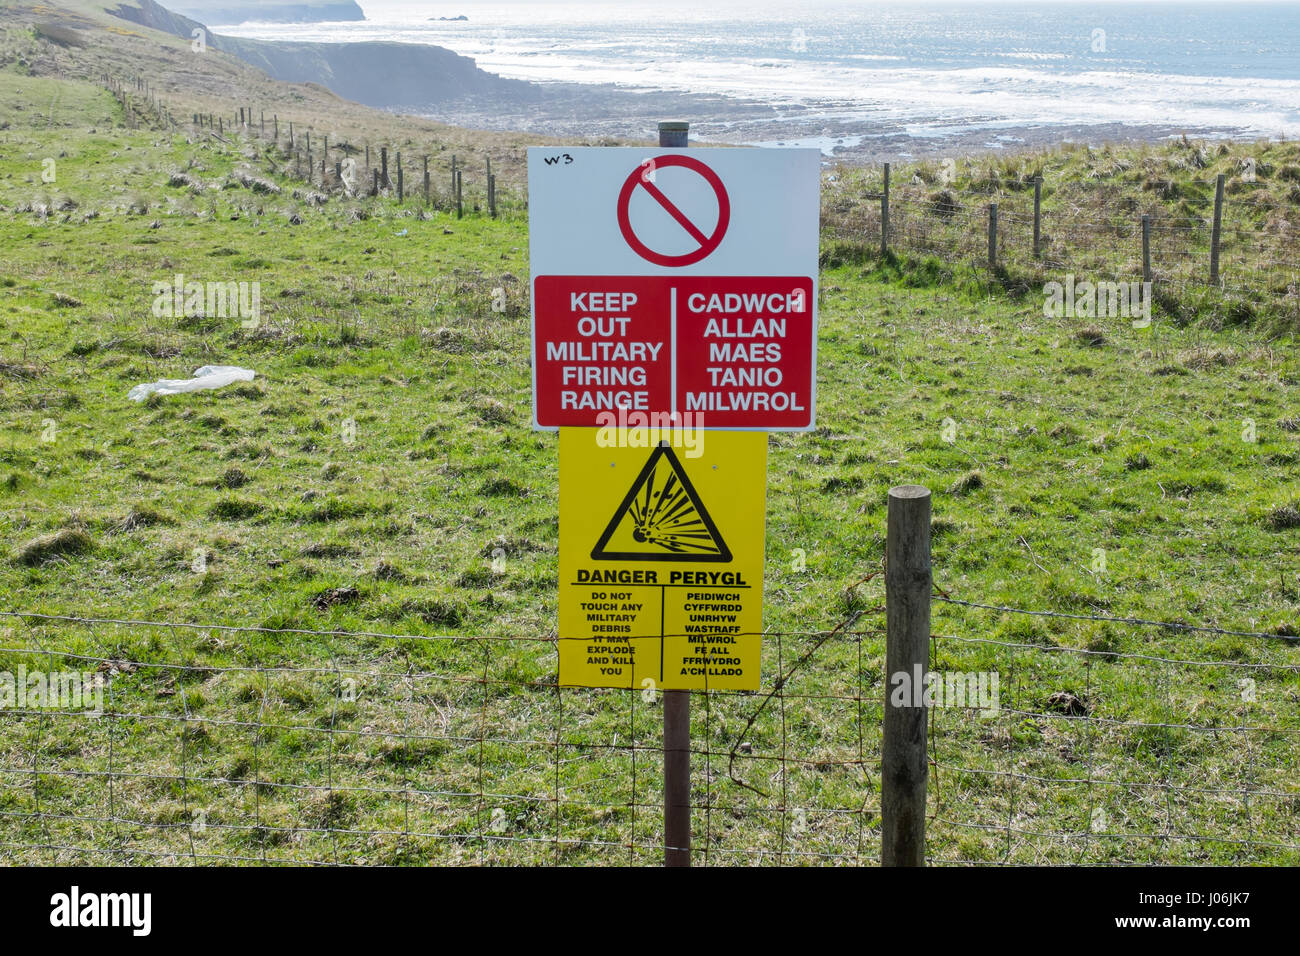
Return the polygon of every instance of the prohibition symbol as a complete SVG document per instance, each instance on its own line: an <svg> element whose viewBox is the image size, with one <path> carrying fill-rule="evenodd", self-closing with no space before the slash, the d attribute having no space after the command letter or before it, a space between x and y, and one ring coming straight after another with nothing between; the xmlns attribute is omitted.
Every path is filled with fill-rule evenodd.
<svg viewBox="0 0 1300 956"><path fill-rule="evenodd" d="M644 259L661 266L682 267L701 261L718 248L727 230L730 216L729 198L724 185L714 170L699 160L683 155L668 155L654 158L637 167L626 180L620 192L617 207L618 223L623 236L631 248ZM636 234L631 224L629 210L631 200L638 187L643 188L691 237L699 245L694 251L679 255L666 255L649 248ZM660 189L650 178L654 170L666 167L682 167L693 171L702 177L714 190L718 207L718 218L712 234L708 235Z"/></svg>
<svg viewBox="0 0 1300 956"><path fill-rule="evenodd" d="M694 562L731 562L732 555L671 447L664 443L654 450L592 551L591 558L599 560L664 560Z"/></svg>

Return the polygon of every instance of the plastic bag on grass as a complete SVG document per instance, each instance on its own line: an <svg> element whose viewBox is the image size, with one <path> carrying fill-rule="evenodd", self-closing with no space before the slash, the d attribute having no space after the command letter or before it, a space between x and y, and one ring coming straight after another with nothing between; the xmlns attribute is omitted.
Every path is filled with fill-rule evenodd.
<svg viewBox="0 0 1300 956"><path fill-rule="evenodd" d="M252 381L255 377L255 371L234 366L204 366L196 370L193 377L189 379L165 379L156 382L136 385L128 393L128 399L135 401L142 401L152 394L169 395L220 388L238 381Z"/></svg>

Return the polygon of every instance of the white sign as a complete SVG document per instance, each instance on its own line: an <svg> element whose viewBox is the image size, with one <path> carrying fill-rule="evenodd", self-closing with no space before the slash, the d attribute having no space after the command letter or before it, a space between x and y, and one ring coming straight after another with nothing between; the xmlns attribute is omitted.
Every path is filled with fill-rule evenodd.
<svg viewBox="0 0 1300 956"><path fill-rule="evenodd" d="M528 149L531 275L704 276L816 276L818 266L820 153L817 149L687 149L623 147L539 148ZM669 261L644 257L644 249ZM694 261L684 261L703 250L707 253Z"/></svg>
<svg viewBox="0 0 1300 956"><path fill-rule="evenodd" d="M612 414L660 415L678 423L689 414L701 428L741 430L806 430L814 428L820 153L810 149L529 148L534 424L538 428L599 426Z"/></svg>

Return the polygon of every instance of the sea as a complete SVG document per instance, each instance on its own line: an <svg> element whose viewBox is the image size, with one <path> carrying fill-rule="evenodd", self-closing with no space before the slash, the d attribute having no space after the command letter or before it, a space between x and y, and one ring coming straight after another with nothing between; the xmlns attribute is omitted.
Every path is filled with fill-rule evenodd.
<svg viewBox="0 0 1300 956"><path fill-rule="evenodd" d="M248 37L329 41L382 40L439 45L474 59L481 68L508 77L548 84L585 84L629 90L703 94L773 107L771 132L787 143L835 148L874 129L897 130L916 141L975 131L990 146L1023 141L1024 130L1118 127L1195 130L1240 138L1300 137L1300 4L1276 2L1000 2L993 0L870 3L835 0L600 0L416 3L405 0L361 0L366 22L210 24L217 32ZM765 125L750 114L742 124L747 142L767 142ZM794 110L803 121L793 134L788 120Z"/></svg>

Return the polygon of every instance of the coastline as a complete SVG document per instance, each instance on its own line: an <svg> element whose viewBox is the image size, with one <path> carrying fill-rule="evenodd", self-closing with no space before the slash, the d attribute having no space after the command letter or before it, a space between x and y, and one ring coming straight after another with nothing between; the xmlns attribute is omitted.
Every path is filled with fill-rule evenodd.
<svg viewBox="0 0 1300 956"><path fill-rule="evenodd" d="M1247 141L1268 138L1242 128L1161 124L1020 122L978 117L964 120L907 122L874 118L860 107L841 103L773 104L722 95L631 90L607 84L536 83L537 97L529 102L505 103L470 97L438 107L409 105L394 110L462 127L497 132L519 132L566 139L651 141L659 120L680 119L691 122L693 141L726 145L811 146L822 149L825 161L859 165L895 160L1006 153L1072 143L1152 143L1180 136Z"/></svg>

